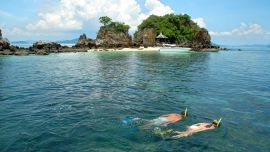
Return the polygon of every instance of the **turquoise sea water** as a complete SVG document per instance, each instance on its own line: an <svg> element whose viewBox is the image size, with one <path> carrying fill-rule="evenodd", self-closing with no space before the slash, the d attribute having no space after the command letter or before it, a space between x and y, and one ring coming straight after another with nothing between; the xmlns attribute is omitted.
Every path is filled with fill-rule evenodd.
<svg viewBox="0 0 270 152"><path fill-rule="evenodd" d="M244 51L234 51L214 53L132 52L121 52L74 53L52 54L48 56L0 57L0 152L11 151L76 151L80 152L111 151L234 151L244 152L249 151L261 152L270 151L269 137L270 133L270 49L264 48L244 48ZM182 122L166 127L181 131L185 126L200 122L210 122L214 119L223 118L222 126L216 130L195 134L190 137L177 140L163 140L149 132L140 130L135 126L125 126L121 120L127 116L148 119L152 119L164 114L182 112L187 106L189 110L189 117Z"/></svg>

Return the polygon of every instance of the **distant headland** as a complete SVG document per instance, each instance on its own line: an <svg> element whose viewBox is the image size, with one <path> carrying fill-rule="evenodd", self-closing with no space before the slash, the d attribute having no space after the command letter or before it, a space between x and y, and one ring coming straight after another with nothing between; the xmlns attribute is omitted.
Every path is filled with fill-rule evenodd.
<svg viewBox="0 0 270 152"><path fill-rule="evenodd" d="M96 39L87 38L86 34L82 34L79 38L78 42L74 46L70 47L66 46L62 46L58 43L54 42L47 42L37 41L33 43L33 45L28 48L24 48L16 46L11 45L7 38L4 38L0 28L0 55L27 55L32 54L43 55L47 55L51 53L72 52L87 52L88 50L97 51L120 50L124 48L128 48L131 50L135 50L140 48L169 47L180 47L191 48L192 51L218 51L222 49L218 46L213 46L211 42L211 38L207 29L199 27L196 23L192 21L190 16L186 14L174 15L176 14L166 14L168 15L160 16L152 15L142 22L138 27L137 31L136 31L132 37L129 33L130 26L120 22L114 21L110 18L106 16L100 17L99 20L103 25L100 28L97 34Z"/></svg>

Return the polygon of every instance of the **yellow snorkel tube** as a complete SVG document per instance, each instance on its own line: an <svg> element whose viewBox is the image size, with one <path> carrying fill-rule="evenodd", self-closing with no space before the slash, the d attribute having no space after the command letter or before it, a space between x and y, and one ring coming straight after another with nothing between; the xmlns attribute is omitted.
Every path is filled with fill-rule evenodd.
<svg viewBox="0 0 270 152"><path fill-rule="evenodd" d="M187 114L187 107L184 112L181 112L181 114L185 117L187 117L188 112Z"/></svg>
<svg viewBox="0 0 270 152"><path fill-rule="evenodd" d="M215 120L211 123L216 127L220 127L221 122L222 118L218 119L220 120Z"/></svg>

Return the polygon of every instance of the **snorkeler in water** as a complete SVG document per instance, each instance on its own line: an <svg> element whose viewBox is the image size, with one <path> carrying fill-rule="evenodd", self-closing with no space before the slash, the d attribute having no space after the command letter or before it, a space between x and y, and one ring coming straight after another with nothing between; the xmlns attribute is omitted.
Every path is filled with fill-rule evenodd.
<svg viewBox="0 0 270 152"><path fill-rule="evenodd" d="M188 126L186 131L182 132L177 131L173 131L173 133L176 134L172 136L171 139L176 139L184 137L190 136L196 133L204 131L211 130L215 129L220 126L221 120L220 118L219 120L215 120L211 123L201 123L195 124L191 126Z"/></svg>
<svg viewBox="0 0 270 152"><path fill-rule="evenodd" d="M186 117L187 117L187 109L186 107L185 111L180 114L171 114L163 115L157 118L150 120L142 119L138 118L134 118L126 117L126 118L122 120L123 124L127 125L138 124L145 124L139 128L143 129L147 129L152 127L153 126L167 126L168 124L175 123L181 120Z"/></svg>
<svg viewBox="0 0 270 152"><path fill-rule="evenodd" d="M179 121L180 121L186 117L187 117L187 107L184 112L181 112L181 114L171 114L163 115L157 118L150 120L149 120L145 122L147 123L140 127L143 129L144 129L154 126L167 126L169 124L175 123Z"/></svg>

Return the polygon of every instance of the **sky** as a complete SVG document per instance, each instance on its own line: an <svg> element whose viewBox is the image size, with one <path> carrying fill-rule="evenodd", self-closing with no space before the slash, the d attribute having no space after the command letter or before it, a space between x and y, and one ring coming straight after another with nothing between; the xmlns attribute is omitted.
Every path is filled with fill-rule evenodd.
<svg viewBox="0 0 270 152"><path fill-rule="evenodd" d="M191 16L192 20L202 27L208 29L213 43L224 45L270 44L270 0L0 0L0 27L2 30L3 36L7 38L11 41L26 40L67 40L77 38L84 32L89 38L95 38L99 28L100 24L97 19L101 16L108 16L115 20L123 22L131 26L130 32L132 35L140 23L150 15L153 14L161 16L170 13L181 14L185 13Z"/></svg>

